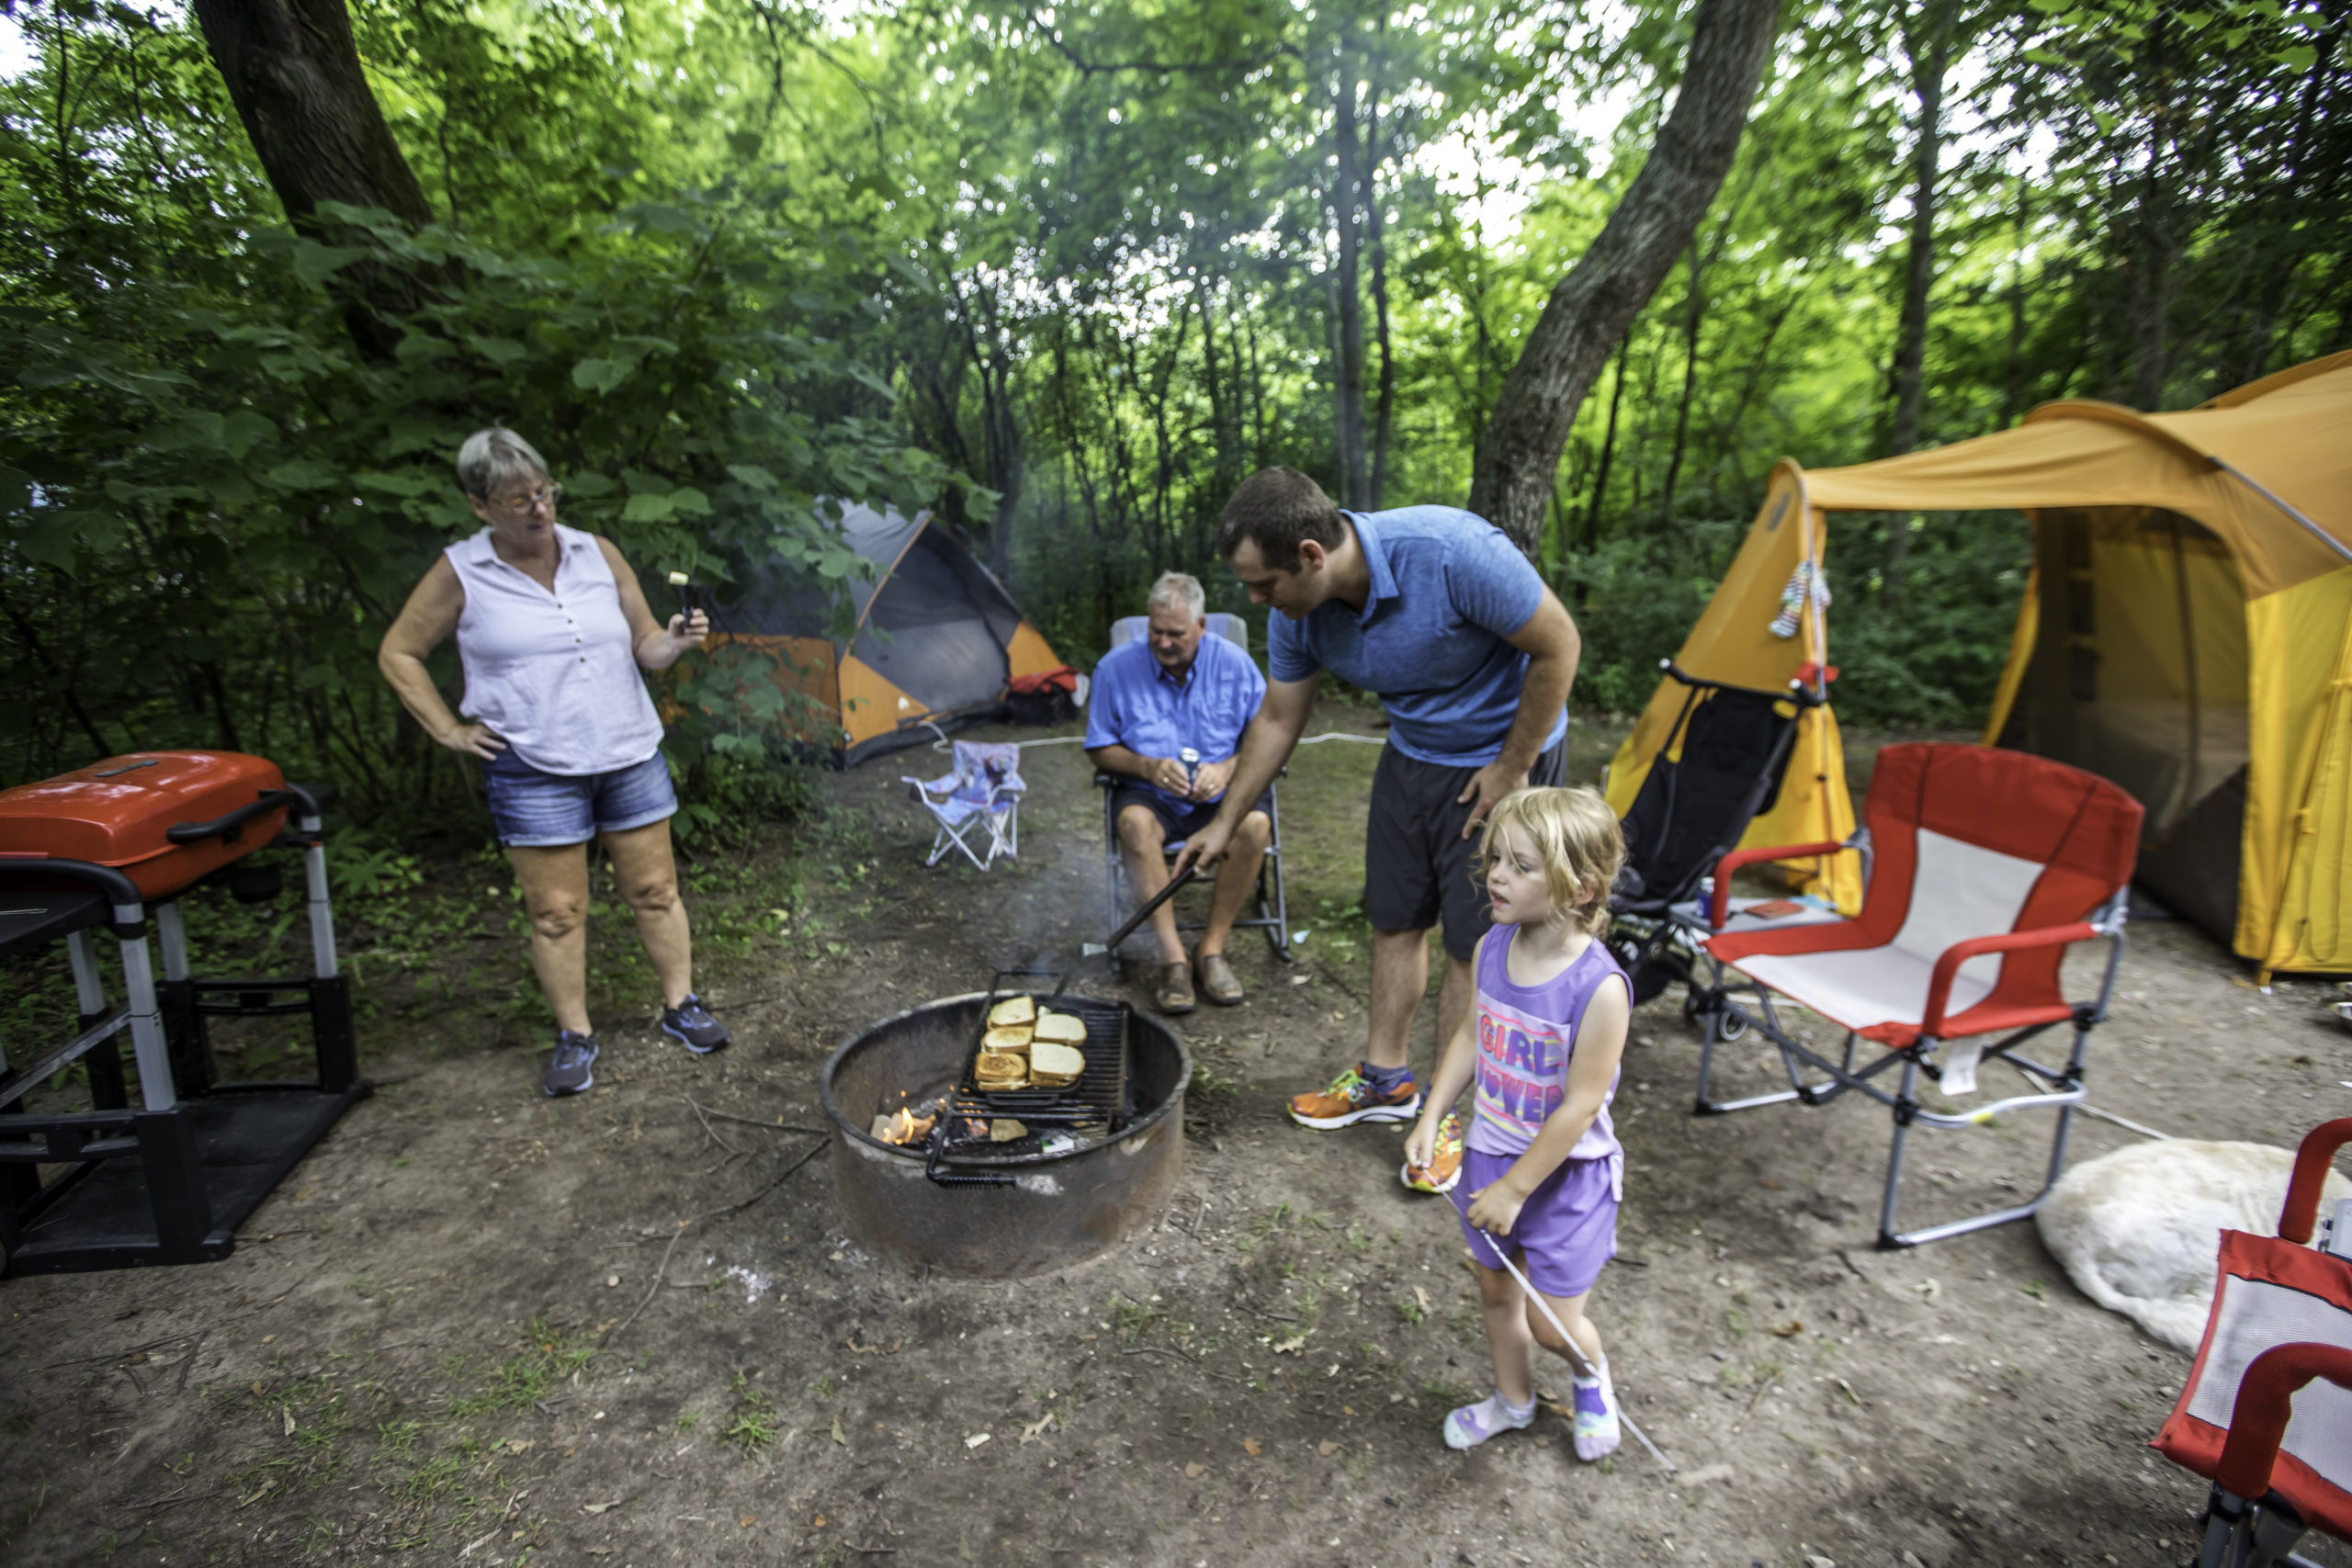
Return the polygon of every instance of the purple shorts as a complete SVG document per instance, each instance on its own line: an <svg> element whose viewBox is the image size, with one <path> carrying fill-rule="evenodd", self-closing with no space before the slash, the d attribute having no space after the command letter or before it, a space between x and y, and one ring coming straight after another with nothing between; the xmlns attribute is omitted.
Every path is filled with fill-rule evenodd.
<svg viewBox="0 0 2352 1568"><path fill-rule="evenodd" d="M1498 1237L1473 1228L1464 1216L1460 1223L1472 1259L1486 1269L1499 1269L1490 1243L1515 1256L1521 1269L1538 1291L1554 1297L1577 1297L1590 1291L1607 1262L1616 1255L1617 1187L1610 1158L1568 1159L1528 1197L1509 1236ZM1519 1156L1466 1150L1461 1185L1465 1211L1471 1197L1508 1173Z"/></svg>

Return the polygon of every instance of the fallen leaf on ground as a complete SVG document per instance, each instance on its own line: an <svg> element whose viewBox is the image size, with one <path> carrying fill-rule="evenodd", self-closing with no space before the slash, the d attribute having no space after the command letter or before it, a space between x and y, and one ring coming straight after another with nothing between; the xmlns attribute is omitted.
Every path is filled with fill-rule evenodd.
<svg viewBox="0 0 2352 1568"><path fill-rule="evenodd" d="M848 1447L848 1440L842 1429L839 1416L835 1416L831 1425L831 1435L837 1445Z"/></svg>
<svg viewBox="0 0 2352 1568"><path fill-rule="evenodd" d="M1357 1415L1351 1406L1343 1404L1342 1409L1343 1414L1351 1416Z"/></svg>
<svg viewBox="0 0 2352 1568"><path fill-rule="evenodd" d="M1261 1455L1263 1450L1259 1441L1253 1438L1245 1438L1241 1444L1245 1450L1250 1457L1258 1457Z"/></svg>
<svg viewBox="0 0 2352 1568"><path fill-rule="evenodd" d="M297 1426L289 1406L282 1411L284 1432L285 1436L293 1436L297 1430Z"/></svg>
<svg viewBox="0 0 2352 1568"><path fill-rule="evenodd" d="M1773 1328L1770 1331L1777 1337L1791 1337L1802 1332L1804 1325L1799 1320L1792 1320L1787 1323Z"/></svg>
<svg viewBox="0 0 2352 1568"><path fill-rule="evenodd" d="M1291 1353L1295 1354L1301 1352L1307 1339L1307 1334L1302 1333L1275 1343L1272 1348L1275 1354Z"/></svg>
<svg viewBox="0 0 2352 1568"><path fill-rule="evenodd" d="M983 1432L967 1437L965 1441L967 1450L975 1450L990 1440L993 1433Z"/></svg>
<svg viewBox="0 0 2352 1568"><path fill-rule="evenodd" d="M1035 1422L1023 1426L1020 1442L1024 1445L1040 1438L1044 1432L1055 1423L1055 1413L1049 1410Z"/></svg>
<svg viewBox="0 0 2352 1568"><path fill-rule="evenodd" d="M1196 1461L1189 1463L1184 1467L1184 1473L1187 1479L1197 1480L1207 1472L1209 1466Z"/></svg>
<svg viewBox="0 0 2352 1568"><path fill-rule="evenodd" d="M1425 1290L1417 1285L1413 1289L1413 1293L1419 1310L1425 1314L1432 1309L1432 1304Z"/></svg>
<svg viewBox="0 0 2352 1568"><path fill-rule="evenodd" d="M1339 1450L1341 1445L1337 1440L1326 1439L1317 1444L1317 1452L1319 1456L1329 1458Z"/></svg>
<svg viewBox="0 0 2352 1568"><path fill-rule="evenodd" d="M240 1501L238 1507L243 1508L276 1491L281 1483L277 1478L272 1478L265 1483L259 1489Z"/></svg>
<svg viewBox="0 0 2352 1568"><path fill-rule="evenodd" d="M582 1513L592 1516L598 1516L620 1505L623 1499L617 1498L605 1502L582 1506Z"/></svg>
<svg viewBox="0 0 2352 1568"><path fill-rule="evenodd" d="M819 1514L812 1520L812 1529L823 1529L827 1527L828 1521L825 1516Z"/></svg>
<svg viewBox="0 0 2352 1568"><path fill-rule="evenodd" d="M747 1529L756 1522L754 1517L745 1516L739 1520L739 1527Z"/></svg>

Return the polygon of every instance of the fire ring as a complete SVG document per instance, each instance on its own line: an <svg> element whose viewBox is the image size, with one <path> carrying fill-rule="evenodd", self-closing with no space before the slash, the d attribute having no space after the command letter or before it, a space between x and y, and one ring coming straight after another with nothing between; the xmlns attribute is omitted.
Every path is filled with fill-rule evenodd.
<svg viewBox="0 0 2352 1568"><path fill-rule="evenodd" d="M1122 1004L1091 998L1066 998L1092 1011L1116 1008L1126 1024L1124 1091L1103 1126L1008 1143L1002 1154L967 1148L957 1155L953 1185L933 1179L938 1168L923 1145L899 1145L873 1135L874 1121L906 1105L923 1105L952 1090L990 996L973 993L924 1003L869 1026L845 1040L824 1066L819 1095L832 1129L831 1163L836 1198L848 1232L862 1247L904 1263L982 1278L1021 1277L1091 1258L1120 1245L1148 1224L1182 1178L1183 1097L1193 1073L1189 1052L1170 1028Z"/></svg>

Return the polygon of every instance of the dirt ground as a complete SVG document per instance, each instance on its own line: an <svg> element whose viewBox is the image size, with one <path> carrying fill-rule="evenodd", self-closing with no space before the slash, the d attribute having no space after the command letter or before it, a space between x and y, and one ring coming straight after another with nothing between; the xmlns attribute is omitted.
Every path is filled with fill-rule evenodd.
<svg viewBox="0 0 2352 1568"><path fill-rule="evenodd" d="M992 964L1063 954L1102 931L1100 805L1076 745L1030 749L1019 861L922 867L929 833L895 781L944 768L920 750L825 779L825 819L794 840L705 851L689 879L708 997L738 1035L732 1051L693 1059L653 1031L650 978L613 907L596 911L602 1059L594 1093L560 1103L541 1097L542 1015L525 978L511 882L494 853L413 864L356 852L343 917L363 999L362 1054L379 1086L245 1225L233 1258L204 1267L0 1281L0 1556L21 1568L86 1562L802 1563L1179 1565L1671 1562L1749 1565L2183 1562L2204 1485L2146 1450L2187 1360L2078 1296L2024 1225L1893 1255L1871 1249L1888 1119L1860 1102L1697 1120L1688 1113L1698 1047L1669 995L1638 1013L1617 1115L1630 1152L1622 1250L1595 1300L1630 1413L1681 1469L1670 1476L1632 1442L1609 1463L1579 1465L1556 1414L1466 1455L1442 1446L1442 1412L1490 1386L1472 1285L1447 1205L1398 1187L1399 1129L1306 1134L1280 1117L1280 1100L1359 1055L1369 939L1355 908L1371 744L1304 748L1283 790L1296 964L1236 943L1249 1000L1182 1021L1196 1060L1183 1187L1153 1230L1112 1256L1020 1283L969 1283L876 1262L839 1227L819 1137L698 1112L815 1128L819 1066L856 1028L921 999L985 987ZM2310 982L2262 995L2218 946L2179 923L2135 923L2114 1019L2093 1045L2096 1105L2173 1134L2285 1143L2346 1104L2352 1044ZM1919 1137L1912 1220L1996 1203L2034 1176L2047 1121L2013 1117L1998 1127ZM291 941L271 917L225 908L190 918L213 952ZM26 1028L61 979L42 972L0 995ZM1574 770L1590 778L1616 734L1580 726ZM2133 1137L2083 1121L2078 1158ZM250 1071L287 1044L259 1034L230 1064ZM1731 1083L1763 1088L1767 1059L1748 1046ZM1374 734L1363 711L1326 707L1322 722ZM1109 992L1098 960L1075 984Z"/></svg>

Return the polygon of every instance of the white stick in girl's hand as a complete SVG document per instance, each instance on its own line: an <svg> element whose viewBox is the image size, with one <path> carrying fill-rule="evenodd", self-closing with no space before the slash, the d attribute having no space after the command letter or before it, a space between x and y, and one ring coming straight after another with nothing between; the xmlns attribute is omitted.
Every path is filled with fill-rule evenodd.
<svg viewBox="0 0 2352 1568"><path fill-rule="evenodd" d="M689 574L674 570L667 573L667 582L677 592L682 615L690 621L696 609L695 594Z"/></svg>

